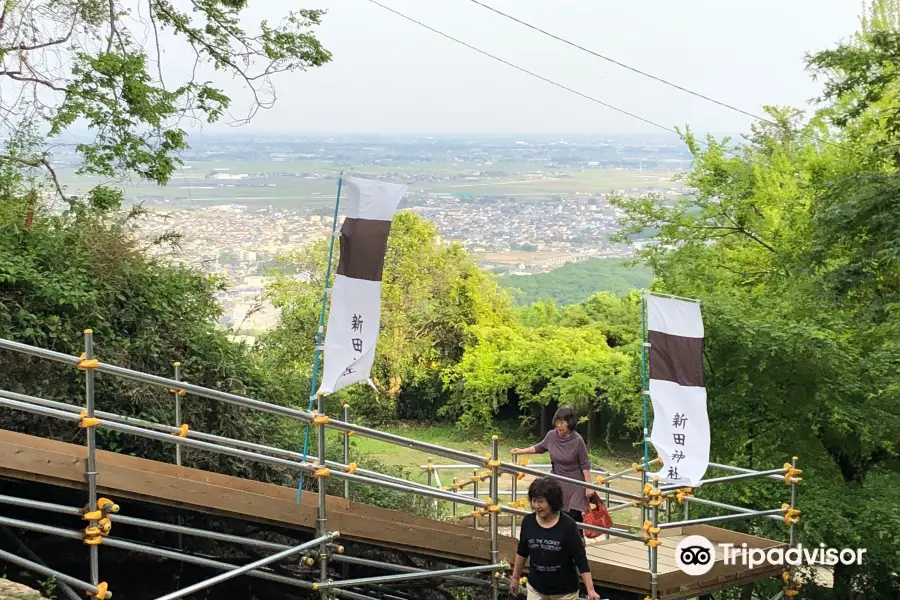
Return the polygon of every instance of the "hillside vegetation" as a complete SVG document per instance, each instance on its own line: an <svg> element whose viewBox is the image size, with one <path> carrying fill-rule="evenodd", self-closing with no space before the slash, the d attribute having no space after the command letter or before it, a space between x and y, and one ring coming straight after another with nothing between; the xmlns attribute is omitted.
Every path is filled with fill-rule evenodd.
<svg viewBox="0 0 900 600"><path fill-rule="evenodd" d="M803 597L819 600L845 600L862 591L866 600L894 600L900 596L900 557L896 550L900 497L900 209L900 6L895 0L879 0L852 41L808 57L808 67L825 86L817 111L809 116L789 107L772 107L740 142L683 134L694 160L686 180L693 195L672 205L654 197L613 199L622 214L622 242L652 229L660 242L639 254L654 274L654 290L701 299L706 336L704 352L712 434L711 460L762 469L776 468L798 455L804 478L799 495L799 540L805 547L867 548L863 564L835 566L833 589L809 583ZM282 324L251 347L236 345L215 329L217 279L149 256L132 234L141 211L121 214L121 189L100 186L84 198L67 198L52 176L48 143L24 122L0 159L0 336L76 356L83 350L82 329L93 328L101 360L159 375L172 375L172 360L181 360L187 381L288 405L306 404L327 252L324 242L282 258L269 297L282 311ZM408 419L439 424L464 439L481 439L504 427L524 436L541 434L559 403L572 404L586 421L582 427L594 450L642 440L640 294L596 292L568 305L561 300L520 305L458 245L439 244L436 226L410 213L400 213L392 226L384 271L382 328L371 386L356 386L326 398L329 414L349 401L358 420L372 424ZM70 87L59 107L44 105L30 113L37 124L62 127L82 117L103 134L82 149L88 173L132 175L164 185L187 138L168 126L177 113L205 110L214 118L226 102L217 90L196 85L175 95L151 84L145 56L121 39L91 46L79 59L79 80L55 82ZM303 445L302 425L189 397L185 417L193 429L296 449ZM65 402L82 397L85 382L79 371L0 352L0 387ZM166 392L100 374L96 383L97 409L171 423L171 399ZM246 3L196 2L197 6L229 24L226 30L193 26L188 15L158 14L169 26L234 60L209 59L222 69L242 62L229 53L237 25L230 20ZM760 509L779 507L789 493L784 483L741 480L703 491L704 496ZM299 69L324 63L329 58L312 35L271 32L258 56L276 57ZM297 486L297 473L189 451L185 465ZM20 412L1 410L4 427L84 444L84 431ZM171 461L172 447L120 435L100 434L100 448ZM392 492L354 488L355 499L426 514L429 505ZM127 590L124 595L142 600L172 589L156 564L133 562L161 588ZM783 540L787 529L776 520L733 522L735 529ZM209 591L209 598L253 597L245 578ZM104 39L106 12L93 10L82 26ZM47 557L67 566L85 555L78 544ZM757 585L755 595L768 599L781 590L778 580ZM292 30L318 23L318 11L290 21ZM298 270L320 275L306 284L289 276ZM387 468L361 454L361 466ZM15 18L34 3L13 4ZM185 551L210 552L187 541Z"/></svg>
<svg viewBox="0 0 900 600"><path fill-rule="evenodd" d="M582 302L595 293L600 291L623 295L634 289L642 289L649 286L653 278L653 271L645 265L633 265L628 260L612 258L603 258L577 263L570 263L550 272L526 276L504 276L499 278L500 285L509 291L517 304L525 306L538 301L550 300L564 306Z"/></svg>

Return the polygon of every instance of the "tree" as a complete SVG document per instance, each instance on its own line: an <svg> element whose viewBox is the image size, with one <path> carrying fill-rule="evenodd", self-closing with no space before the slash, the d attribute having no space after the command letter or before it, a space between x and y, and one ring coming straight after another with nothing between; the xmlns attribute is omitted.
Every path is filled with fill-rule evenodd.
<svg viewBox="0 0 900 600"><path fill-rule="evenodd" d="M353 386L335 397L359 399L350 403L360 411L368 411L370 417L394 417L432 419L445 399L440 377L441 372L458 361L475 325L512 319L509 299L490 276L480 271L472 258L457 244L446 245L438 241L436 226L411 213L402 211L395 216L388 241L382 285L382 319L373 377L378 393L366 386ZM281 261L289 267L280 271L309 273L310 281L302 281L282 272L271 289L271 299L282 311L281 327L261 340L260 350L272 368L284 373L291 372L298 393L307 394L327 256L327 245L323 242L309 249L281 257Z"/></svg>
<svg viewBox="0 0 900 600"><path fill-rule="evenodd" d="M640 404L635 402L640 383L636 338L639 334L639 296L620 299L608 294L597 294L584 303L567 308L561 312L551 303L537 303L520 311L518 323L501 322L473 327L474 340L468 344L460 361L443 372L444 383L453 392L440 414L454 417L465 430L491 421L504 405L514 403L528 423L535 413L565 402L589 419L589 439L599 432L596 416L602 409L636 427L640 418ZM613 313L624 322L611 324L604 318ZM627 347L611 348L610 339L620 346L627 340ZM630 334L614 330L635 326ZM607 419L607 433L614 419Z"/></svg>
<svg viewBox="0 0 900 600"><path fill-rule="evenodd" d="M852 42L808 58L810 68L827 79L821 107L809 120L796 110L768 108L769 122L757 124L741 144L707 138L706 149L687 131L684 138L694 156L693 170L686 176L694 194L670 206L653 197L614 200L625 213L621 238L655 229L656 244L642 253L655 270L659 290L703 299L707 336L706 358L715 457L719 460L757 466L780 464L790 455L800 455L809 483L801 493L802 510L818 515L801 522L801 541L806 545L870 548L871 557L861 565L835 567L834 593L819 589L817 597L848 598L852 590L866 590L867 598L886 599L897 595L897 556L875 535L860 535L860 525L895 519L884 503L895 496L898 483L896 431L900 424L900 370L897 363L897 246L900 230L896 207L895 110L898 100L895 45L900 43L900 33L886 1L875 5L865 30ZM739 485L718 491L726 501L773 503L780 496Z"/></svg>
<svg viewBox="0 0 900 600"><path fill-rule="evenodd" d="M56 197L71 204L82 203L105 210L119 206L121 192L107 185L98 186L81 199L68 196L53 165L60 134L72 126L87 126L92 138L74 147L79 161L78 173L99 176L113 181L132 176L164 186L180 163L179 153L188 147L183 121L215 122L228 113L232 101L225 91L210 82L198 80L195 75L205 67L239 80L254 96L247 115L233 120L237 123L248 122L260 108L269 108L276 102L272 76L323 65L332 58L310 31L321 22L323 11L302 9L288 13L277 26L263 21L252 31L245 30L241 19L248 6L247 0L190 0L190 12L179 9L171 0L141 0L131 3L114 0L34 0L27 2L6 0L0 13L0 78L5 90L0 103L0 126L8 147L0 157L0 169L19 174L16 178L5 180L9 193L37 200L48 185ZM192 58L194 76L181 81L177 72L164 73L163 48Z"/></svg>

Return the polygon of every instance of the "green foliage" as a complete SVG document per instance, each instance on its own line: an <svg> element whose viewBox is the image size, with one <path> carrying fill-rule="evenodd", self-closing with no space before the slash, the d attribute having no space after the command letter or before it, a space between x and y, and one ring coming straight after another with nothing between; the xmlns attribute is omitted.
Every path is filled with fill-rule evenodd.
<svg viewBox="0 0 900 600"><path fill-rule="evenodd" d="M758 124L739 146L709 138L704 150L688 131L684 136L696 159L687 179L695 193L671 205L652 197L614 201L625 213L621 239L653 229L657 243L641 254L655 270L659 290L703 299L710 420L713 425L713 455L718 461L761 467L783 463L788 456L799 454L806 481L801 490L801 541L805 546L866 547L869 551L861 566L835 568L834 590L814 589L812 598L847 598L852 590L865 590L867 599L879 600L897 597L899 560L894 545L880 534L897 519L888 508L899 486L897 432L900 427L900 370L897 363L900 215L897 209L895 106L899 106L895 49L900 31L885 2L879 2L866 29L853 42L808 58L811 69L826 77L824 104L810 121L794 110L768 108L772 124ZM763 493L748 484L715 490L727 503L777 505L777 495ZM753 530L768 536L776 533L767 523Z"/></svg>
<svg viewBox="0 0 900 600"><path fill-rule="evenodd" d="M94 333L96 354L105 362L163 376L172 375L172 361L182 361L185 379L201 385L272 398L273 388L265 386L246 350L229 342L213 324L220 311L213 297L215 285L203 275L149 260L132 236L135 213L118 218L100 217L88 210L59 216L39 212L26 230L26 205L7 198L0 200L0 336L75 356L84 350L82 330L90 327ZM75 404L84 403L84 376L68 366L6 352L0 364L0 388ZM169 424L174 423L174 401L166 391L99 374L96 379L97 409ZM184 399L184 419L195 428L227 436L265 438L266 421L237 407L189 396ZM174 455L173 446L99 429L100 448L167 461ZM70 424L15 411L4 411L4 427L67 440L84 436ZM237 474L262 474L260 466L204 453L185 452L185 464Z"/></svg>
<svg viewBox="0 0 900 600"><path fill-rule="evenodd" d="M373 380L379 391L375 393L369 387L353 386L340 394L374 418L392 416L432 419L443 400L440 373L461 358L473 326L513 318L508 299L489 276L479 270L473 260L457 245L443 245L438 242L436 227L412 213L401 212L396 216L392 226L385 261L382 290L382 321ZM289 381L300 397L308 395L310 366L313 360L314 342L321 308L322 278L326 269L327 245L320 243L309 250L282 257L282 266L274 271L277 277L270 294L273 303L282 309L282 325L260 342L260 351L264 361ZM296 279L290 273L313 273L308 283Z"/></svg>
<svg viewBox="0 0 900 600"><path fill-rule="evenodd" d="M652 280L652 272L648 267L641 265L633 265L628 261L620 259L597 259L578 263L570 263L550 272L527 276L506 276L499 279L499 283L510 291L518 304L527 305L543 300L552 300L562 305L579 304L597 291L607 291L622 295L634 289L640 289L649 286Z"/></svg>
<svg viewBox="0 0 900 600"><path fill-rule="evenodd" d="M75 146L81 160L78 172L118 181L131 176L164 186L181 163L180 153L189 147L181 125L185 118L198 122L216 123L231 107L231 99L220 87L191 78L173 87L166 86L162 65L160 36L169 36L164 45L172 52L184 52L186 62L194 61L193 74L205 65L241 81L253 96L248 116L239 120L247 123L259 109L273 107L275 98L271 78L280 73L301 71L328 63L332 56L310 31L320 24L325 11L302 9L290 12L276 26L264 21L248 28L245 0L192 0L189 13L167 0L149 0L139 11L129 10L121 0L39 0L5 3L0 30L0 76L13 92L0 99L5 139L16 140L16 149L0 156L0 168L22 172L23 178L6 180L21 194L46 192L49 185L54 195L78 206L79 199L68 197L53 170L51 149L59 136L75 125L88 127L93 137ZM119 206L120 194L107 184L91 192L88 204L97 209L113 210ZM183 74L171 73L172 79L184 80Z"/></svg>
<svg viewBox="0 0 900 600"><path fill-rule="evenodd" d="M467 346L460 362L445 370L442 378L453 394L439 414L455 416L464 429L476 428L490 422L501 407L514 401L521 411L529 413L533 405L546 406L552 403L569 403L582 413L591 415L606 405L635 426L640 415L635 411L640 382L636 377L637 348L635 337L641 330L637 327L628 332L618 328L639 323L639 303L636 294L620 300L609 294L597 294L586 302L560 311L552 303L538 303L520 312L519 322L490 324L471 328L476 341ZM622 322L614 324L605 321L611 312L624 317Z"/></svg>

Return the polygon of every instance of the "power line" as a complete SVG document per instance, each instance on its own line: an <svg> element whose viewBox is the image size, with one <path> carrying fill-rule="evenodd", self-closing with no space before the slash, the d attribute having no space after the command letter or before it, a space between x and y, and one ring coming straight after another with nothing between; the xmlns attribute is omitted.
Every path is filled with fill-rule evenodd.
<svg viewBox="0 0 900 600"><path fill-rule="evenodd" d="M760 116L727 103L689 89L616 60L575 43L499 10L478 0L469 0L473 3L497 14L577 49L621 67L707 101L750 117L756 120L797 134L809 140L849 151L860 156L864 156L864 154L852 148L845 148L838 143L817 136L798 129L794 130L768 118ZM730 155L735 153L725 151Z"/></svg>
<svg viewBox="0 0 900 600"><path fill-rule="evenodd" d="M692 90L604 55L543 29L477 0L469 0L473 3L542 34L601 59L689 94L763 122L778 126L776 122L727 103Z"/></svg>
<svg viewBox="0 0 900 600"><path fill-rule="evenodd" d="M394 14L443 37L526 74L600 105L668 132L680 135L676 130L605 102L560 83L517 65L456 38L398 11L375 0L367 0L370 2Z"/></svg>

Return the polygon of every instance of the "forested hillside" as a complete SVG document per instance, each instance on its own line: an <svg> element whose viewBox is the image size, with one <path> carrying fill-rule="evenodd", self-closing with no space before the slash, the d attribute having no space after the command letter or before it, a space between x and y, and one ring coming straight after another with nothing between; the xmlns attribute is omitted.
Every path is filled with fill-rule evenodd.
<svg viewBox="0 0 900 600"><path fill-rule="evenodd" d="M623 295L632 290L646 288L651 283L653 275L651 268L640 264L634 265L628 260L609 258L591 260L579 263L570 263L550 272L527 276L504 276L499 278L500 284L510 292L517 304L525 306L538 301L551 300L563 306L580 303L598 291L611 292L617 295Z"/></svg>

